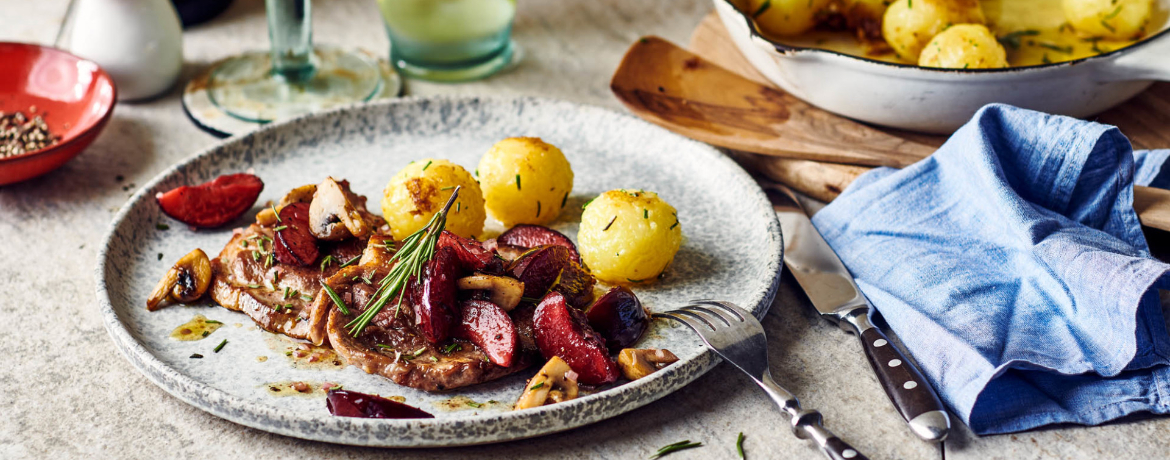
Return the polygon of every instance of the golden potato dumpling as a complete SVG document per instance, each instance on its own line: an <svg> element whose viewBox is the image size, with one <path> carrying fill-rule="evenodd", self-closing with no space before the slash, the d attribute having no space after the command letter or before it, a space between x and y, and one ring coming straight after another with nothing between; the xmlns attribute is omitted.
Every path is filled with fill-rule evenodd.
<svg viewBox="0 0 1170 460"><path fill-rule="evenodd" d="M506 138L493 146L481 159L477 171L487 208L492 217L509 227L518 224L530 224L541 225L550 223L560 214L573 187L573 174L570 164L560 149L535 137Z"/></svg>
<svg viewBox="0 0 1170 460"><path fill-rule="evenodd" d="M983 24L985 20L978 0L897 0L887 8L883 18L882 33L886 41L902 60L913 63L917 62L924 47L933 37L952 25L969 23L974 24Z"/></svg>
<svg viewBox="0 0 1170 460"><path fill-rule="evenodd" d="M766 33L774 36L789 37L798 35L807 31L816 25L816 14L826 7L830 0L749 0L749 7L746 11L754 18L758 26Z"/></svg>
<svg viewBox="0 0 1170 460"><path fill-rule="evenodd" d="M977 24L963 24L950 27L933 38L922 51L917 65L925 67L972 69L1008 67L1005 50L988 28Z"/></svg>
<svg viewBox="0 0 1170 460"><path fill-rule="evenodd" d="M1123 40L1140 38L1144 33L1144 28L1149 22L1154 0L1063 0L1062 5L1066 18L1071 26L1083 35Z"/></svg>
<svg viewBox="0 0 1170 460"><path fill-rule="evenodd" d="M411 163L394 175L384 189L381 204L383 216L389 225L394 238L400 241L425 226L434 214L443 208L456 186L461 186L459 197L448 213L446 229L463 237L473 238L482 232L485 219L484 200L479 185L468 171L461 166L442 159L423 159Z"/></svg>
<svg viewBox="0 0 1170 460"><path fill-rule="evenodd" d="M597 279L611 283L623 284L651 282L668 267L681 245L682 233L676 210L655 193L635 190L611 190L597 197L585 206L578 234L578 248L583 261Z"/></svg>

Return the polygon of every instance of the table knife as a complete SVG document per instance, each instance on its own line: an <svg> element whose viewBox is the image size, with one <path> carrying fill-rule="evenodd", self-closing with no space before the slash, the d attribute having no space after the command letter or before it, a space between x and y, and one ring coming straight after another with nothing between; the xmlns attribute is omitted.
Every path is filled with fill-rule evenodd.
<svg viewBox="0 0 1170 460"><path fill-rule="evenodd" d="M856 284L853 277L815 227L791 191L781 185L771 186L768 194L780 221L784 242L784 262L822 317L830 319L847 331L851 330L860 340L866 356L887 395L915 434L925 440L937 442L945 439L950 429L949 417L938 397L917 368L888 338L884 332L870 323L867 316L872 306Z"/></svg>

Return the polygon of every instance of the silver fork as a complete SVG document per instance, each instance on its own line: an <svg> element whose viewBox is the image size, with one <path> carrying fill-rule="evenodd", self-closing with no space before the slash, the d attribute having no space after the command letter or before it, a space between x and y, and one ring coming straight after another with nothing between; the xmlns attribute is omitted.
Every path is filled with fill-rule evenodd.
<svg viewBox="0 0 1170 460"><path fill-rule="evenodd" d="M714 300L694 300L691 305L661 314L653 314L657 318L666 318L682 322L694 330L705 343L720 356L748 375L758 385L762 388L789 418L794 432L799 439L813 439L828 457L835 460L863 460L867 458L822 426L822 416L818 411L802 409L797 398L774 381L768 366L766 337L762 325L747 311L729 302ZM699 305L708 305L715 308L709 308Z"/></svg>

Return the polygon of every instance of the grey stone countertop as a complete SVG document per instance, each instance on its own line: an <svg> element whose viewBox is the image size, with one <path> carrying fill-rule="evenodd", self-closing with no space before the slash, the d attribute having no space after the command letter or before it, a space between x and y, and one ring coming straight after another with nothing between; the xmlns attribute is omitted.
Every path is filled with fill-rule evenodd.
<svg viewBox="0 0 1170 460"><path fill-rule="evenodd" d="M0 366L0 413L0 458L474 458L514 460L524 458L646 458L663 445L687 439L704 443L703 447L674 454L668 458L735 458L735 437L743 431L748 458L823 459L811 445L795 438L766 395L726 363L683 389L641 409L587 427L537 439L469 448L395 451L324 444L274 435L227 422L184 404L147 381L114 349L95 308L93 271L98 246L112 216L138 186L169 165L218 141L193 125L182 112L178 86L162 97L143 103L119 104L105 131L87 151L52 174L0 189L0 347L7 357ZM873 459L1005 458L1162 458L1170 449L1170 419L1156 418L1094 428L1066 427L1014 435L978 438L960 425L944 447L924 443L912 435L889 404L853 338L817 317L788 276L764 324L770 339L771 365L777 381L798 395L806 407L821 410L829 427ZM642 35L654 34L685 44L693 28L712 6L708 0L520 0L514 36L527 55L519 68L480 82L453 85L408 81L406 93L419 95L444 93L547 96L623 110L607 89L610 77L626 48ZM267 48L263 1L237 0L223 16L184 32L184 81L213 61L244 50ZM385 52L388 44L373 0L318 0L314 9L315 41ZM0 0L0 41L52 43L69 0L18 1Z"/></svg>

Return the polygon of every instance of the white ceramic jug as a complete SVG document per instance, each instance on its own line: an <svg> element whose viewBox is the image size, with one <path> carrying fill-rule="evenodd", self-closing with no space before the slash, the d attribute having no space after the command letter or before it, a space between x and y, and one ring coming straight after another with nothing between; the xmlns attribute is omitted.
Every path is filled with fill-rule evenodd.
<svg viewBox="0 0 1170 460"><path fill-rule="evenodd" d="M74 54L96 62L113 78L117 87L119 100L133 100L149 98L160 94L172 87L179 75L182 65L182 34L180 22L171 0L77 0L72 19L72 31L67 48Z"/></svg>

